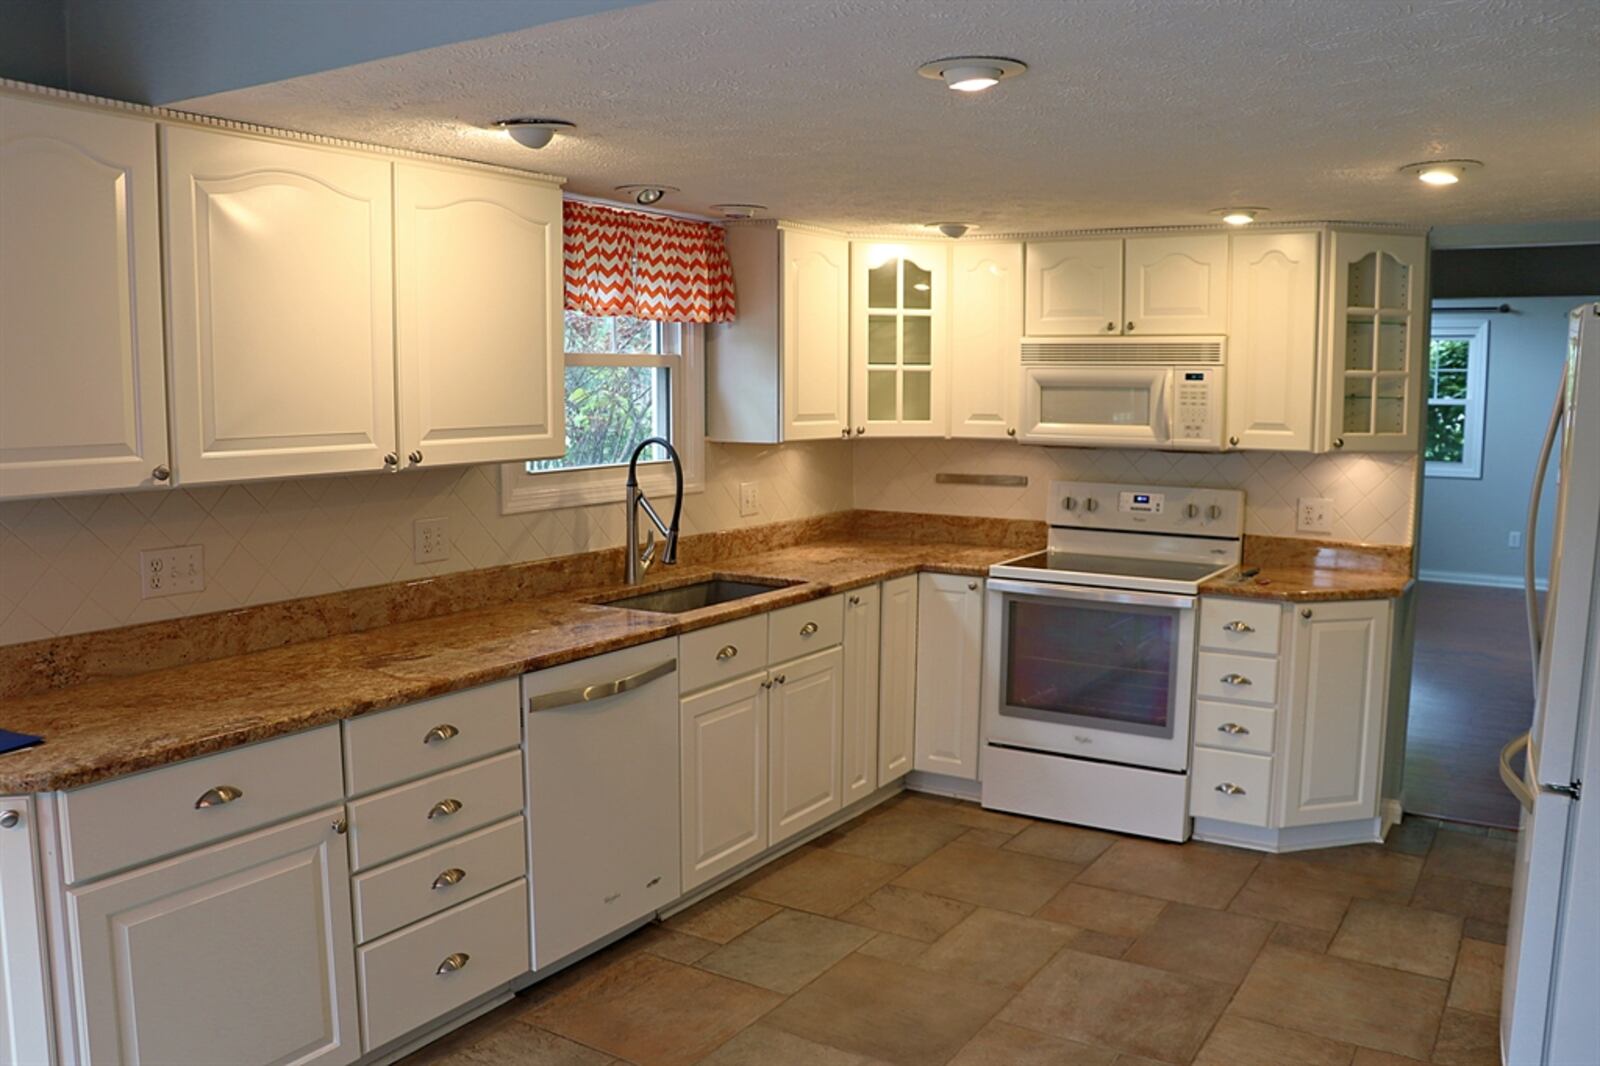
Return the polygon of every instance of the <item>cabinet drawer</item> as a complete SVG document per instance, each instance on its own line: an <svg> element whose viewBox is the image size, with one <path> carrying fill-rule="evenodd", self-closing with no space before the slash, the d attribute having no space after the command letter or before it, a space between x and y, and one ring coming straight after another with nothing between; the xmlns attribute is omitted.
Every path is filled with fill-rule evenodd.
<svg viewBox="0 0 1600 1066"><path fill-rule="evenodd" d="M1202 698L1270 705L1275 702L1278 663L1276 659L1201 651L1198 658L1197 694Z"/></svg>
<svg viewBox="0 0 1600 1066"><path fill-rule="evenodd" d="M764 670L768 661L768 616L764 614L746 618L685 634L679 638L679 692L685 694Z"/></svg>
<svg viewBox="0 0 1600 1066"><path fill-rule="evenodd" d="M1195 707L1195 744L1205 747L1270 755L1273 750L1275 712L1270 708L1197 700Z"/></svg>
<svg viewBox="0 0 1600 1066"><path fill-rule="evenodd" d="M327 726L65 793L60 806L67 880L73 884L276 822L315 809L343 802L343 787L338 726Z"/></svg>
<svg viewBox="0 0 1600 1066"><path fill-rule="evenodd" d="M520 815L353 878L357 941L364 943L526 875L524 820Z"/></svg>
<svg viewBox="0 0 1600 1066"><path fill-rule="evenodd" d="M1268 819L1272 760L1267 756L1197 748L1194 753L1194 767L1191 776L1190 815L1256 826L1268 826Z"/></svg>
<svg viewBox="0 0 1600 1066"><path fill-rule="evenodd" d="M843 630L843 595L836 595L770 612L768 663L777 664L842 643Z"/></svg>
<svg viewBox="0 0 1600 1066"><path fill-rule="evenodd" d="M520 752L513 751L352 802L349 808L349 831L353 869L369 869L395 857L451 838L520 812L523 806L522 762Z"/></svg>
<svg viewBox="0 0 1600 1066"><path fill-rule="evenodd" d="M346 780L350 795L358 795L469 762L519 745L521 736L519 685L515 678L458 692L344 723Z"/></svg>
<svg viewBox="0 0 1600 1066"><path fill-rule="evenodd" d="M361 990L363 1045L369 1052L461 1006L530 970L529 898L526 880L520 879L489 894L449 910L358 950L358 971Z"/></svg>
<svg viewBox="0 0 1600 1066"><path fill-rule="evenodd" d="M1282 606L1275 602L1262 602L1226 597L1201 597L1200 642L1202 648L1221 651L1271 655L1277 655Z"/></svg>

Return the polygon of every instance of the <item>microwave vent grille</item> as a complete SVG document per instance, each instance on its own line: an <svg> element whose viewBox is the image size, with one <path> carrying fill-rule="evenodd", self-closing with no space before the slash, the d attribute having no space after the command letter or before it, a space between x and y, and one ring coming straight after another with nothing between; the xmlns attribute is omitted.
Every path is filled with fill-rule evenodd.
<svg viewBox="0 0 1600 1066"><path fill-rule="evenodd" d="M1022 339L1021 360L1024 365L1054 366L1071 365L1115 365L1186 366L1220 365L1224 364L1224 339L1219 337L1202 338L1129 339Z"/></svg>

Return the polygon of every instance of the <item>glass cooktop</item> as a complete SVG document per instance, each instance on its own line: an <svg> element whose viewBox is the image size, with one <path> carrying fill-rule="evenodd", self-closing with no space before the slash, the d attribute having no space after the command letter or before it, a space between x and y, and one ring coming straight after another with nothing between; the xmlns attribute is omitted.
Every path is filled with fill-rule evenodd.
<svg viewBox="0 0 1600 1066"><path fill-rule="evenodd" d="M1145 557L1108 556L1054 551L1047 551L1010 561L1002 565L1008 570L1027 569L1121 577L1186 582L1198 582L1226 568L1228 564L1221 562L1201 562Z"/></svg>

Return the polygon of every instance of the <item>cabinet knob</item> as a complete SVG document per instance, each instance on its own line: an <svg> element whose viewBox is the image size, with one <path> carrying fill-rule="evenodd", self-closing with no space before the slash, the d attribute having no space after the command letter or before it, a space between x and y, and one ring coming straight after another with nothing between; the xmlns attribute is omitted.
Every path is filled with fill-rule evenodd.
<svg viewBox="0 0 1600 1066"><path fill-rule="evenodd" d="M846 427L841 430L841 437L846 439L850 438L851 434L850 428Z"/></svg>
<svg viewBox="0 0 1600 1066"><path fill-rule="evenodd" d="M976 591L979 587L977 581L968 581L967 587L969 591Z"/></svg>
<svg viewBox="0 0 1600 1066"><path fill-rule="evenodd" d="M330 827L334 833L341 835L347 834L348 828L348 822L346 818L340 817L333 822Z"/></svg>
<svg viewBox="0 0 1600 1066"><path fill-rule="evenodd" d="M760 682L760 686L761 688L770 690L773 686L773 681L770 679Z"/></svg>
<svg viewBox="0 0 1600 1066"><path fill-rule="evenodd" d="M1110 332L1114 332L1116 328L1115 321L1106 323L1106 331Z"/></svg>
<svg viewBox="0 0 1600 1066"><path fill-rule="evenodd" d="M225 805L242 798L243 791L233 786L221 785L206 790L194 803L194 808L200 810Z"/></svg>
<svg viewBox="0 0 1600 1066"><path fill-rule="evenodd" d="M431 807L427 815L427 820L433 820L440 817L447 817L460 811L463 807L462 802L454 798L448 798L438 802Z"/></svg>
<svg viewBox="0 0 1600 1066"><path fill-rule="evenodd" d="M1229 436L1228 442L1230 447L1237 447L1239 444L1239 438L1236 436Z"/></svg>
<svg viewBox="0 0 1600 1066"><path fill-rule="evenodd" d="M1245 789L1237 785L1230 782L1225 782L1215 786L1215 791L1230 796L1239 796L1245 794Z"/></svg>
<svg viewBox="0 0 1600 1066"><path fill-rule="evenodd" d="M0 828L11 829L16 827L20 824L21 818L20 812L14 809L8 809L0 813Z"/></svg>
<svg viewBox="0 0 1600 1066"><path fill-rule="evenodd" d="M724 646L717 651L715 658L719 661L727 661L737 656L738 652L737 646L730 644Z"/></svg>
<svg viewBox="0 0 1600 1066"><path fill-rule="evenodd" d="M1135 323L1132 321L1128 321L1125 328L1127 332L1133 332L1135 329Z"/></svg>
<svg viewBox="0 0 1600 1066"><path fill-rule="evenodd" d="M409 461L413 464L421 464L423 461L423 453L419 450L414 450L408 454Z"/></svg>
<svg viewBox="0 0 1600 1066"><path fill-rule="evenodd" d="M1246 687L1252 685L1251 679L1246 676L1236 673L1229 673L1220 678L1221 683L1236 687Z"/></svg>
<svg viewBox="0 0 1600 1066"><path fill-rule="evenodd" d="M395 453L391 452L385 455L383 459L384 466L391 469L397 467L399 459Z"/></svg>
<svg viewBox="0 0 1600 1066"><path fill-rule="evenodd" d="M447 741L459 735L459 729L452 724L442 723L435 726L426 733L423 738L423 744Z"/></svg>
<svg viewBox="0 0 1600 1066"><path fill-rule="evenodd" d="M1343 437L1337 437L1332 442L1333 447L1337 449L1342 449L1345 444Z"/></svg>
<svg viewBox="0 0 1600 1066"><path fill-rule="evenodd" d="M155 481L162 482L168 481L170 477L170 469L165 465L158 465L152 471L152 477Z"/></svg>
<svg viewBox="0 0 1600 1066"><path fill-rule="evenodd" d="M779 674L774 676L772 680L774 684L783 685L786 681L786 675L782 674Z"/></svg>
<svg viewBox="0 0 1600 1066"><path fill-rule="evenodd" d="M803 637L807 637L817 634L819 627L814 621L808 621L799 629L799 635Z"/></svg>
<svg viewBox="0 0 1600 1066"><path fill-rule="evenodd" d="M1231 736L1240 736L1249 734L1249 729L1235 722L1228 722L1218 726L1218 731Z"/></svg>
<svg viewBox="0 0 1600 1066"><path fill-rule="evenodd" d="M1300 613L1302 618L1309 619L1313 617L1313 611L1309 608L1302 608Z"/></svg>
<svg viewBox="0 0 1600 1066"><path fill-rule="evenodd" d="M859 606L862 602L859 595L852 595L848 597L848 603L852 606Z"/></svg>
<svg viewBox="0 0 1600 1066"><path fill-rule="evenodd" d="M1013 438L1017 437L1017 431L1015 427L1008 427L1006 432L1008 437Z"/></svg>
<svg viewBox="0 0 1600 1066"><path fill-rule="evenodd" d="M855 429L855 435L859 436L864 435L865 431L865 426L857 426Z"/></svg>
<svg viewBox="0 0 1600 1066"><path fill-rule="evenodd" d="M1251 633L1255 632L1254 627L1243 621L1236 620L1226 623L1222 628L1229 632L1236 633Z"/></svg>
<svg viewBox="0 0 1600 1066"><path fill-rule="evenodd" d="M459 971L465 967L470 959L470 955L463 952L456 952L446 957L436 968L436 974L442 976Z"/></svg>
<svg viewBox="0 0 1600 1066"><path fill-rule="evenodd" d="M432 890L438 890L459 884L466 876L466 872L459 868L450 868L441 872L432 882Z"/></svg>

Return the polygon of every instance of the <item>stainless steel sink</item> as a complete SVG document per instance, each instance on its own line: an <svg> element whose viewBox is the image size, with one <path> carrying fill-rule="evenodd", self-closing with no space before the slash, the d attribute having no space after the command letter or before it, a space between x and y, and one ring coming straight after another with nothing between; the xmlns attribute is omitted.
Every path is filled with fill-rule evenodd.
<svg viewBox="0 0 1600 1066"><path fill-rule="evenodd" d="M775 591L786 586L755 583L723 579L713 579L708 581L621 598L602 601L597 605L669 614L685 612Z"/></svg>

